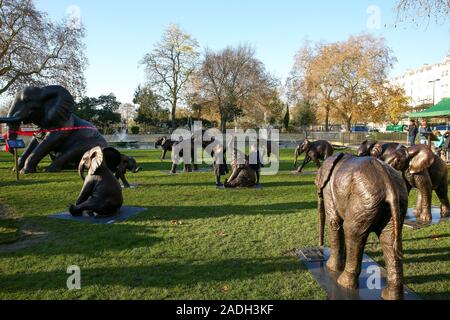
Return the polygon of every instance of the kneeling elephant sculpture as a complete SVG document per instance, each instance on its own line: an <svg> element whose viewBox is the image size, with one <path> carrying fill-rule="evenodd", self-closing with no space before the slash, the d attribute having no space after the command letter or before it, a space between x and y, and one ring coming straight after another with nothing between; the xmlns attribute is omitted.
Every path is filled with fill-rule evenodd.
<svg viewBox="0 0 450 320"><path fill-rule="evenodd" d="M72 216L80 216L85 212L91 215L95 213L101 216L108 216L118 214L123 202L122 189L118 181L114 176L111 170L107 166L101 147L96 147L85 153L79 165L79 173L81 178L84 179L84 184L75 205L71 205L69 209ZM84 177L83 171L88 169L88 176Z"/></svg>
<svg viewBox="0 0 450 320"><path fill-rule="evenodd" d="M327 159L319 170L316 181L320 219L320 245L323 245L325 218L329 219L331 255L327 263L328 269L334 272L342 272L338 279L338 284L343 287L351 289L357 289L364 249L368 237L371 232L375 232L380 239L384 255L387 272L387 286L382 293L382 299L401 299L403 292L402 241L402 227L408 204L408 193L401 174L386 164L374 158L366 157L362 158L347 154L341 153Z"/></svg>
<svg viewBox="0 0 450 320"><path fill-rule="evenodd" d="M35 135L19 160L18 168L23 173L35 173L38 163L49 154L53 161L46 171L51 172L56 172L68 167L76 167L85 152L96 146L107 147L107 142L91 123L81 119L73 114L74 100L71 94L61 86L48 86L43 88L33 87L27 87L18 93L10 109L8 117L0 118L0 123L7 123L9 128L8 139L16 139L20 128L21 124L33 124L39 127L40 133Z"/></svg>
<svg viewBox="0 0 450 320"><path fill-rule="evenodd" d="M413 188L417 188L418 192L417 201L414 213L418 219L428 222L432 220L431 207L432 193L434 189L441 203L441 217L447 217L449 212L450 207L448 195L448 170L447 165L440 157L433 153L429 147L425 145L418 145L407 148L398 150L385 159L386 163L390 164L394 168L402 172L409 192Z"/></svg>

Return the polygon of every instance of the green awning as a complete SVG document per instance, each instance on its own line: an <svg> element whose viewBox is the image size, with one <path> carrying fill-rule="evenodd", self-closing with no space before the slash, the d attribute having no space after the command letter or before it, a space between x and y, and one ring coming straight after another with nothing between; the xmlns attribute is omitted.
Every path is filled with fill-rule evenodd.
<svg viewBox="0 0 450 320"><path fill-rule="evenodd" d="M450 98L444 98L437 104L433 106L426 110L420 112L416 112L409 115L409 118L428 118L449 117L450 119Z"/></svg>

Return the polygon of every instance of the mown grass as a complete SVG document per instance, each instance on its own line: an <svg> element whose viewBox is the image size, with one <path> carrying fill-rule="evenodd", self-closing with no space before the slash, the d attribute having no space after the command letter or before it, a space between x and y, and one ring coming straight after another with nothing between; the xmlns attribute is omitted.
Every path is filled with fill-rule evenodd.
<svg viewBox="0 0 450 320"><path fill-rule="evenodd" d="M138 188L124 191L125 204L146 207L147 211L127 221L111 225L95 225L49 219L48 214L64 211L76 199L82 183L74 171L52 174L42 173L24 176L18 184L9 170L12 162L11 156L4 153L0 155L0 202L11 208L14 219L5 219L13 227L5 227L0 219L0 242L10 242L19 237L19 243L25 240L14 229L44 232L48 235L17 249L8 244L0 245L0 299L279 299L325 299L326 295L298 259L287 254L291 249L316 245L318 241L315 187L313 175L291 175L293 150L281 150L281 172L275 176L263 176L263 190L215 190L212 172L170 176L160 171L169 169L169 162L159 162L160 151L132 151L127 153L136 157L145 170L129 177L130 182L139 184ZM445 223L418 231L404 230L405 280L408 286L425 298L450 298L450 223ZM66 289L67 266L80 265L82 290L70 291ZM365 251L382 264L383 260L378 241L372 236Z"/></svg>

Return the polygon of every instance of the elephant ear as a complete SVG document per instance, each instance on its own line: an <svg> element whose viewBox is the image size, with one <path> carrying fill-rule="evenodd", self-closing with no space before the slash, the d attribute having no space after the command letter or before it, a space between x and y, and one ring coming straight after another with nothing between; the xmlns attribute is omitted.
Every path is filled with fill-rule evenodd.
<svg viewBox="0 0 450 320"><path fill-rule="evenodd" d="M122 154L116 149L112 147L106 147L102 149L104 160L105 162L107 167L113 172L115 172L118 166L121 164L122 160Z"/></svg>
<svg viewBox="0 0 450 320"><path fill-rule="evenodd" d="M321 193L323 189L329 181L331 177L331 175L334 169L338 162L344 158L344 156L351 156L348 154L344 153L340 153L338 154L333 156L326 159L323 163L323 164L319 170L315 180L315 184L320 191L318 192Z"/></svg>
<svg viewBox="0 0 450 320"><path fill-rule="evenodd" d="M305 139L303 143L303 149L307 151L309 150L311 146L311 142L307 139Z"/></svg>
<svg viewBox="0 0 450 320"><path fill-rule="evenodd" d="M371 147L370 155L373 157L377 158L381 157L381 156L383 153L382 145L378 143L374 143Z"/></svg>
<svg viewBox="0 0 450 320"><path fill-rule="evenodd" d="M73 112L74 104L74 99L72 95L64 88L60 86L48 86L43 88L42 89L41 98L45 106L45 117L46 115L45 123L50 126L54 125L58 125L68 120Z"/></svg>
<svg viewBox="0 0 450 320"><path fill-rule="evenodd" d="M89 174L91 175L95 175L96 172L100 167L103 163L104 158L102 150L99 146L92 148L89 154L91 162L90 160Z"/></svg>
<svg viewBox="0 0 450 320"><path fill-rule="evenodd" d="M411 174L419 173L430 167L435 161L435 157L432 151L428 146L424 145L417 145L407 149L408 157L410 158L409 165L409 170Z"/></svg>

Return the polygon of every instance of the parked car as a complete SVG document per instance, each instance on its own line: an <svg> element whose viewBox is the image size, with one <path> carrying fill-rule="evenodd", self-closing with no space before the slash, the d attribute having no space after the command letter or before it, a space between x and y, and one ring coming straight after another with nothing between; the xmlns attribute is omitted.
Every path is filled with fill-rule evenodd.
<svg viewBox="0 0 450 320"><path fill-rule="evenodd" d="M362 125L356 125L351 128L351 132L369 132L369 130L368 126Z"/></svg>

